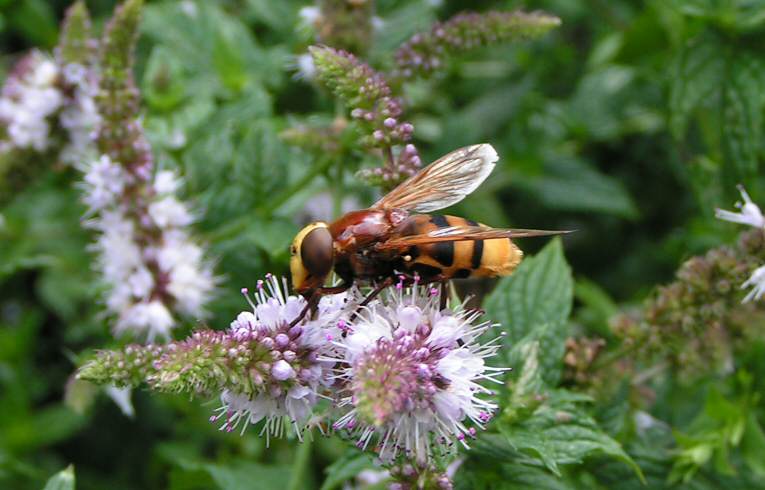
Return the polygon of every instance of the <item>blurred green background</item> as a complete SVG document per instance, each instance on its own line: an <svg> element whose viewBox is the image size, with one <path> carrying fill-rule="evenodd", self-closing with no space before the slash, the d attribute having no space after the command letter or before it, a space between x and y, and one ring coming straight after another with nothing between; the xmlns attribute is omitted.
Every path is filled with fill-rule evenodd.
<svg viewBox="0 0 765 490"><path fill-rule="evenodd" d="M479 49L455 60L439 78L406 84L407 115L415 126L415 140L426 162L467 143L490 142L502 158L490 180L450 212L495 226L579 230L563 242L576 281L573 326L583 332L601 333L611 313L642 301L656 284L670 281L682 260L734 239L737 228L714 219L714 207L732 208L738 183L744 183L755 201L765 202L765 183L760 170L763 153L762 112L765 101L765 5L759 1L701 0L396 1L378 0L374 8L379 21L367 59L376 67L391 67L393 50L412 34L465 9L541 9L562 18L562 26L538 40ZM326 467L346 453L344 443L319 437L309 446L280 440L268 450L252 430L243 437L219 432L206 420L215 404L135 392L136 418L128 419L103 395L90 406L88 389L71 391L65 402L65 388L80 353L114 344L101 312L88 249L89 235L78 226L84 209L78 198L76 172L55 167L41 172L28 187L16 190L2 211L7 222L0 241L0 488L41 488L50 475L73 462L81 489L318 488ZM332 216L332 194L342 196L346 206L365 206L376 196L352 177L355 169L376 164L370 155L347 153L344 182L322 174L301 185L316 157L288 144L278 135L296 124L332 120L335 101L309 80L295 76L295 58L315 41L297 13L308 4L291 0L149 1L145 7L137 56L137 76L145 108L144 122L160 167L179 169L185 180L184 195L193 202L201 218L196 228L209 244L224 282L207 324L223 329L245 305L237 291L268 272L285 273L290 239L306 219ZM67 0L0 0L0 70L6 71L30 47L53 49ZM116 2L88 0L98 30L109 17ZM529 254L538 251L546 241L529 240L521 245ZM197 325L188 324L177 333L180 337ZM492 284L473 284L472 290L488 289Z"/></svg>

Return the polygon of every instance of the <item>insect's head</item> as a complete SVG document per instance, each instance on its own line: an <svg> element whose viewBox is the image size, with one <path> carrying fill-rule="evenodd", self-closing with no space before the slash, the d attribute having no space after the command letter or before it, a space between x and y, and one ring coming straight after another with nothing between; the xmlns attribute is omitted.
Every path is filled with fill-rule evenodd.
<svg viewBox="0 0 765 490"><path fill-rule="evenodd" d="M290 266L293 288L300 294L307 294L323 285L327 276L332 270L334 263L334 252L333 239L326 223L322 222L315 222L304 227L295 237L290 249L291 255Z"/></svg>

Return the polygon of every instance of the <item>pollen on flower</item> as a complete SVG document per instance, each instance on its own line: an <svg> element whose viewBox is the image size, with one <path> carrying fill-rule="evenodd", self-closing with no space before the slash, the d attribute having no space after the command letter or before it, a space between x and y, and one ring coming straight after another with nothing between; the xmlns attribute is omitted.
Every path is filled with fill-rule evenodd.
<svg viewBox="0 0 765 490"><path fill-rule="evenodd" d="M456 441L467 447L466 439L476 436L476 427L483 428L496 409L496 404L484 397L492 393L482 385L481 381L500 382L497 378L505 369L486 366L484 359L493 356L499 347L494 341L481 345L476 339L493 325L478 321L479 312L440 310L440 295L424 285L406 289L402 287L391 291L382 299L370 304L349 327L349 333L340 339L335 353L342 396L338 404L346 411L334 424L335 429L348 431L355 437L360 448L373 448L383 460L391 460L401 453L421 461L428 461L433 454L449 452Z"/></svg>

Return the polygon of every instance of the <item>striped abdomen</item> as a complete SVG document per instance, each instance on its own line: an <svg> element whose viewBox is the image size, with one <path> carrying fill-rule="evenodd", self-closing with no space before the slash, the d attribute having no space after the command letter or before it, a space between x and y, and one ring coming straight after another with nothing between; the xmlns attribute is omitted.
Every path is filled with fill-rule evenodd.
<svg viewBox="0 0 765 490"><path fill-rule="evenodd" d="M417 272L424 277L431 277L440 274L447 278L484 277L492 277L510 274L522 260L523 252L509 239L500 239L455 241L413 246L401 254L403 258L401 266L408 271ZM401 236L425 234L438 229L456 226L484 226L472 221L460 217L441 215L413 215L399 226L395 234Z"/></svg>

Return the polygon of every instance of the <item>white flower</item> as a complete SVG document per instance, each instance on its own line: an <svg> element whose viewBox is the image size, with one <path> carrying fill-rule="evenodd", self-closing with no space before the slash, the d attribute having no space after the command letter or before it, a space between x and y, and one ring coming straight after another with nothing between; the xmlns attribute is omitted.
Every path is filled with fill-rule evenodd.
<svg viewBox="0 0 765 490"><path fill-rule="evenodd" d="M233 431L240 423L244 424L242 432L251 424L266 420L260 433L269 437L282 435L286 427L291 425L297 436L301 437L303 429L309 421L322 389L333 382L333 362L321 357L333 348L331 335L326 333L337 327L337 317L341 314L337 304L347 304L336 296L319 307L321 313L314 321L304 317L295 326L289 326L303 310L306 303L303 298L287 295L286 281L269 274L264 281L258 281L253 302L247 289L242 290L253 310L241 312L231 324L230 329L231 335L239 342L256 342L270 352L265 358L273 362L262 361L259 365L254 384L258 390L253 394L247 395L228 389L221 394L222 405L211 418L212 423L224 418L221 430Z"/></svg>
<svg viewBox="0 0 765 490"><path fill-rule="evenodd" d="M751 199L741 184L738 187L744 202L735 204L742 212L737 213L719 209L716 209L715 214L717 218L737 223L748 225L761 229L765 229L765 218L761 210ZM761 266L752 272L751 276L742 284L741 288L744 289L749 287L753 288L747 294L742 302L748 302L754 300L759 300L765 293L765 266Z"/></svg>
<svg viewBox="0 0 765 490"><path fill-rule="evenodd" d="M298 15L303 23L307 25L313 25L321 16L321 9L317 6L307 6L299 9Z"/></svg>
<svg viewBox="0 0 765 490"><path fill-rule="evenodd" d="M118 334L127 330L131 330L140 333L145 333L150 344L157 338L161 338L166 339L170 337L170 331L174 324L172 316L166 306L160 300L154 300L149 302L141 302L135 304L123 312L117 322L115 329Z"/></svg>
<svg viewBox="0 0 765 490"><path fill-rule="evenodd" d="M173 196L168 196L151 203L148 210L149 215L157 226L161 228L176 227L182 227L190 225L193 221L193 218L184 204L179 201Z"/></svg>
<svg viewBox="0 0 765 490"><path fill-rule="evenodd" d="M308 80L314 80L316 73L316 68L314 63L313 58L309 53L305 53L295 57L295 67L297 70L297 78Z"/></svg>
<svg viewBox="0 0 765 490"><path fill-rule="evenodd" d="M346 393L338 403L348 411L333 425L336 429L349 431L358 438L357 446L365 448L374 441L375 449L382 460L392 460L402 451L422 462L428 460L434 452L448 452L455 440L466 446L465 438L475 436L476 427L482 428L496 408L496 404L480 396L491 392L478 383L483 380L499 382L496 378L505 369L486 366L484 359L495 354L499 346L492 341L482 345L475 340L493 325L487 322L477 323L478 312L440 310L439 288L414 287L405 293L400 283L397 289L367 306L350 328L350 333L337 341L336 361L340 367L338 376L344 384Z"/></svg>
<svg viewBox="0 0 765 490"><path fill-rule="evenodd" d="M738 188L744 201L736 203L736 207L740 209L738 213L720 209L715 209L715 214L717 218L724 220L747 225L759 228L765 227L765 219L759 207L754 203L746 192L743 186L739 185Z"/></svg>
<svg viewBox="0 0 765 490"><path fill-rule="evenodd" d="M765 265L763 265L753 271L750 277L740 286L743 288L751 287L752 289L745 297L743 301L744 302L755 300L759 300L765 293Z"/></svg>
<svg viewBox="0 0 765 490"><path fill-rule="evenodd" d="M87 67L77 63L70 63L62 66L62 74L69 93L63 109L59 115L59 124L67 131L68 139L65 147L61 150L60 157L62 161L76 166L95 154L94 135L100 121L100 117L95 100L98 89L95 72Z"/></svg>
<svg viewBox="0 0 765 490"><path fill-rule="evenodd" d="M154 188L157 194L174 194L180 185L179 179L173 171L164 170L157 172L154 182Z"/></svg>
<svg viewBox="0 0 765 490"><path fill-rule="evenodd" d="M53 61L38 51L33 51L20 61L6 82L0 101L0 121L4 126L10 141L10 146L4 145L6 149L13 147L43 151L49 146L50 124L48 120L62 105L63 95L56 85L59 70Z"/></svg>
<svg viewBox="0 0 765 490"><path fill-rule="evenodd" d="M105 390L107 394L114 402L125 416L132 419L136 413L132 404L131 397L132 389L129 387L118 388L114 386L107 386Z"/></svg>
<svg viewBox="0 0 765 490"><path fill-rule="evenodd" d="M110 205L115 205L121 196L129 177L118 163L112 162L108 155L102 155L99 159L93 162L86 168L86 172L84 178L84 185L85 193L83 199L91 211L98 211Z"/></svg>

